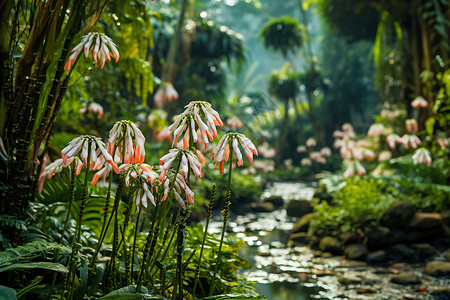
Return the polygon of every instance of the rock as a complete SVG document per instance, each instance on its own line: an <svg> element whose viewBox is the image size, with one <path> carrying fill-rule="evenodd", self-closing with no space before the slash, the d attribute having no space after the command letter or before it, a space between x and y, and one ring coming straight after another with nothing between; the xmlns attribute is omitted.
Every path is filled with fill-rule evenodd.
<svg viewBox="0 0 450 300"><path fill-rule="evenodd" d="M256 202L251 204L251 208L253 212L271 212L275 210L275 206L271 203L269 202Z"/></svg>
<svg viewBox="0 0 450 300"><path fill-rule="evenodd" d="M446 261L450 262L450 249L445 250L443 253L442 251L442 255Z"/></svg>
<svg viewBox="0 0 450 300"><path fill-rule="evenodd" d="M411 229L420 230L428 230L437 228L441 228L443 224L442 221L441 215L438 213L417 213L411 221L409 225Z"/></svg>
<svg viewBox="0 0 450 300"><path fill-rule="evenodd" d="M346 232L345 232L340 235L340 239L341 239L344 245L355 244L361 241L357 233L349 231L348 231Z"/></svg>
<svg viewBox="0 0 450 300"><path fill-rule="evenodd" d="M431 261L426 264L425 271L426 274L436 277L443 276L450 276L450 262L436 261Z"/></svg>
<svg viewBox="0 0 450 300"><path fill-rule="evenodd" d="M349 259L354 260L363 260L365 257L367 253L367 248L365 245L361 244L351 244L347 246L344 251L344 255Z"/></svg>
<svg viewBox="0 0 450 300"><path fill-rule="evenodd" d="M433 289L430 294L434 296L435 299L450 299L450 287L438 287L434 289Z"/></svg>
<svg viewBox="0 0 450 300"><path fill-rule="evenodd" d="M367 243L368 247L375 249L379 249L384 247L388 245L390 241L389 237L390 231L389 227L379 226L367 232L365 235L367 239Z"/></svg>
<svg viewBox="0 0 450 300"><path fill-rule="evenodd" d="M414 250L408 246L404 244L397 244L388 248L387 252L388 254L389 259L399 262L401 261L404 262L413 262L418 260L418 258Z"/></svg>
<svg viewBox="0 0 450 300"><path fill-rule="evenodd" d="M381 219L381 224L390 228L403 228L407 227L410 222L413 218L415 214L416 210L414 206L410 202L402 201L394 204L385 212Z"/></svg>
<svg viewBox="0 0 450 300"><path fill-rule="evenodd" d="M391 282L404 285L413 284L417 284L421 283L421 278L413 273L409 272L400 272L402 273L392 275L390 279L390 283Z"/></svg>
<svg viewBox="0 0 450 300"><path fill-rule="evenodd" d="M307 213L309 214L306 214L297 221L293 226L293 228L292 233L305 232L306 232L309 230L309 226L310 222L313 218L313 214L311 213Z"/></svg>
<svg viewBox="0 0 450 300"><path fill-rule="evenodd" d="M389 233L388 237L387 237L391 244L404 243L417 243L421 242L434 241L434 239L442 234L442 227L438 227L440 228L435 228L427 230L411 230L407 231L398 229L391 229Z"/></svg>
<svg viewBox="0 0 450 300"><path fill-rule="evenodd" d="M447 210L441 213L441 217L442 221L445 226L450 227L450 210Z"/></svg>
<svg viewBox="0 0 450 300"><path fill-rule="evenodd" d="M346 275L342 275L338 278L338 282L345 285L352 284L358 284L362 282L361 278L354 276Z"/></svg>
<svg viewBox="0 0 450 300"><path fill-rule="evenodd" d="M342 249L341 249L339 241L335 238L330 236L326 236L322 238L319 243L319 249L324 252L328 252L339 255L340 254L342 253Z"/></svg>
<svg viewBox="0 0 450 300"><path fill-rule="evenodd" d="M386 252L383 250L380 250L376 251L367 253L366 259L368 263L379 263L385 261L387 256Z"/></svg>
<svg viewBox="0 0 450 300"><path fill-rule="evenodd" d="M264 199L264 202L269 202L273 204L275 208L279 208L283 206L284 205L284 201L282 197L280 196L273 195L269 197Z"/></svg>
<svg viewBox="0 0 450 300"><path fill-rule="evenodd" d="M291 217L302 217L307 214L312 212L313 210L312 206L309 200L292 200L288 202L286 209L287 215Z"/></svg>
<svg viewBox="0 0 450 300"><path fill-rule="evenodd" d="M299 232L297 233L293 233L289 236L289 240L290 240L295 243L305 245L307 245L309 241L309 237L308 237L307 233L303 232Z"/></svg>
<svg viewBox="0 0 450 300"><path fill-rule="evenodd" d="M438 252L433 246L427 243L421 243L419 244L414 244L410 246L416 251L416 252L418 256L421 260L424 260L433 256L437 254Z"/></svg>

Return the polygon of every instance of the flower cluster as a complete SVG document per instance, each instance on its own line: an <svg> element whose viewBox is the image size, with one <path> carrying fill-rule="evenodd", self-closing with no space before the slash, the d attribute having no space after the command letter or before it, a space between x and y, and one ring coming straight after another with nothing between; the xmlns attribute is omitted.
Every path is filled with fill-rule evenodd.
<svg viewBox="0 0 450 300"><path fill-rule="evenodd" d="M411 103L411 107L416 108L426 108L428 105L428 101L427 101L421 96L417 96Z"/></svg>
<svg viewBox="0 0 450 300"><path fill-rule="evenodd" d="M97 66L97 62L99 59L101 70L104 66L107 59L111 61L110 48L117 63L120 56L115 44L113 43L111 39L104 34L95 32L92 32L82 37L81 42L73 48L72 53L69 58L64 68L66 71L70 69L75 62L80 52L84 50L85 57L88 57L89 51L93 47L92 56L95 63L95 69Z"/></svg>
<svg viewBox="0 0 450 300"><path fill-rule="evenodd" d="M144 145L145 141L145 137L139 129L132 121L123 120L116 123L111 130L109 134L108 144L107 146L108 152L118 158L120 162L127 164L128 163L143 163L145 156L145 149ZM114 153L114 148L116 150Z"/></svg>
<svg viewBox="0 0 450 300"><path fill-rule="evenodd" d="M179 98L179 94L170 82L163 82L159 87L154 96L154 101L157 107L162 107L166 102L170 102Z"/></svg>
<svg viewBox="0 0 450 300"><path fill-rule="evenodd" d="M414 154L413 153L412 159L415 165L416 164L422 164L426 163L429 167L431 164L432 160L429 151L423 148L418 148Z"/></svg>
<svg viewBox="0 0 450 300"><path fill-rule="evenodd" d="M198 157L191 151L186 149L173 148L169 150L169 153L160 158L159 162L161 166L161 172L159 177L159 181L162 182L172 164L176 158L180 158L180 167L179 172L187 178L190 167L197 179L203 175L201 171L202 165Z"/></svg>

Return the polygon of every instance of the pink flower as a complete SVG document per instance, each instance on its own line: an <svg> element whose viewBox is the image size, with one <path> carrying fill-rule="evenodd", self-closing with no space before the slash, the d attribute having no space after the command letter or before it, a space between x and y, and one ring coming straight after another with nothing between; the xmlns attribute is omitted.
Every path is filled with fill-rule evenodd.
<svg viewBox="0 0 450 300"><path fill-rule="evenodd" d="M119 161L126 164L129 163L137 163L142 164L145 158L145 138L140 130L132 121L123 120L115 123L109 134L108 147L107 145L108 152L112 155L116 148L115 156L116 154L119 160ZM125 149L123 149L123 143L125 140Z"/></svg>
<svg viewBox="0 0 450 300"><path fill-rule="evenodd" d="M312 162L311 159L307 158L303 158L300 162L300 165L303 166L312 166Z"/></svg>
<svg viewBox="0 0 450 300"><path fill-rule="evenodd" d="M101 119L104 113L103 108L100 104L93 102L92 102L86 107L84 107L79 111L83 114L88 113L92 113L95 115L97 115L97 119Z"/></svg>
<svg viewBox="0 0 450 300"><path fill-rule="evenodd" d="M215 169L219 163L222 176L224 173L224 166L223 168L224 161L228 161L228 156L231 143L232 150L235 154L238 161L238 166L242 165L243 163L242 155L239 148L239 143L243 149L245 154L249 160L251 165L253 161L253 154L258 155L258 151L252 142L246 137L242 134L236 133L228 133L221 138L217 147L213 152L213 160L216 159Z"/></svg>
<svg viewBox="0 0 450 300"><path fill-rule="evenodd" d="M153 184L155 180L158 176L156 172L153 171L150 165L137 163L135 164L125 164L121 165L119 169L121 174L125 175L125 182L126 186L132 185L137 188L136 197L136 206L139 207L141 203L146 209L148 205L148 199L155 207L156 205L154 196L151 191L148 183Z"/></svg>
<svg viewBox="0 0 450 300"><path fill-rule="evenodd" d="M384 135L388 132L387 131L383 124L379 124L380 123L376 124L372 124L369 128L367 135L371 137L375 137L377 136Z"/></svg>
<svg viewBox="0 0 450 300"><path fill-rule="evenodd" d="M355 161L355 164L358 175L361 176L367 173L366 172L366 171L364 167L357 161Z"/></svg>
<svg viewBox="0 0 450 300"><path fill-rule="evenodd" d="M78 45L73 48L72 53L67 62L64 68L66 71L70 69L76 60L80 52L83 50L86 57L88 57L89 52L92 47L93 49L92 55L95 63L95 69L97 66L97 60L99 59L102 70L107 59L111 61L110 48L113 54L117 64L120 56L116 46L109 37L101 33L92 32L82 37L81 41ZM95 44L93 43L95 39Z"/></svg>
<svg viewBox="0 0 450 300"><path fill-rule="evenodd" d="M307 139L306 144L307 147L312 147L316 146L317 143L315 139L311 137Z"/></svg>
<svg viewBox="0 0 450 300"><path fill-rule="evenodd" d="M378 157L379 162L380 161L384 161L388 160L392 158L392 153L390 151L384 150L385 151L381 151Z"/></svg>
<svg viewBox="0 0 450 300"><path fill-rule="evenodd" d="M306 147L302 145L301 145L299 146L298 146L296 150L297 150L298 153L303 153L307 151Z"/></svg>
<svg viewBox="0 0 450 300"><path fill-rule="evenodd" d="M400 143L402 143L405 149L408 149L409 144L413 149L417 149L418 145L422 144L421 143L421 140L416 136L414 135L410 135L406 134L400 138Z"/></svg>
<svg viewBox="0 0 450 300"><path fill-rule="evenodd" d="M388 145L391 149L395 149L396 145L396 143L401 143L402 139L397 135L395 134L391 134L386 137L386 141Z"/></svg>
<svg viewBox="0 0 450 300"><path fill-rule="evenodd" d="M67 160L77 155L79 155L83 162L83 165L87 167L87 160L89 156L91 161L90 166L91 171L94 167L94 163L99 159L105 159L112 167L117 174L118 172L118 168L112 157L104 147L104 143L102 142L100 138L90 135L84 135L74 139L61 151L62 157L64 164L68 164Z"/></svg>
<svg viewBox="0 0 450 300"><path fill-rule="evenodd" d="M243 127L244 124L243 123L239 118L235 117L234 117L230 119L229 120L228 118L226 122L228 126L230 126L234 131L234 129Z"/></svg>
<svg viewBox="0 0 450 300"><path fill-rule="evenodd" d="M176 118L173 124L169 125L169 130L174 133L174 140L173 145L178 144L178 138L184 134L183 141L183 147L186 148L188 147L189 138L191 134L194 142L200 139L196 129L198 129L206 150L208 143L208 139L212 142L213 136L217 138L217 133L216 126L223 126L223 124L218 113L214 110L208 102L200 101L194 101L187 104L185 111ZM201 117L201 112L206 120L206 124Z"/></svg>
<svg viewBox="0 0 450 300"><path fill-rule="evenodd" d="M339 130L335 130L332 135L334 139L335 137L335 139L338 138L342 138L343 136L343 132Z"/></svg>
<svg viewBox="0 0 450 300"><path fill-rule="evenodd" d="M332 153L330 148L326 147L322 148L320 151L321 155L326 157L330 157Z"/></svg>
<svg viewBox="0 0 450 300"><path fill-rule="evenodd" d="M353 177L354 175L354 165L353 163L349 163L347 166L346 170L344 172L343 176L347 178L348 177Z"/></svg>
<svg viewBox="0 0 450 300"><path fill-rule="evenodd" d="M159 87L154 96L154 101L156 106L158 107L162 107L166 102L170 102L179 98L179 94L170 82L163 82Z"/></svg>
<svg viewBox="0 0 450 300"><path fill-rule="evenodd" d="M182 174L187 178L190 167L196 177L197 178L203 176L203 174L201 171L202 165L198 157L191 151L186 149L173 148L169 150L169 153L160 158L161 172L159 177L159 181L163 182L166 175L169 169L173 163L177 158L180 159L180 174Z"/></svg>
<svg viewBox="0 0 450 300"><path fill-rule="evenodd" d="M408 133L416 133L418 130L418 125L416 120L414 119L408 119L405 121L406 127L406 129Z"/></svg>
<svg viewBox="0 0 450 300"><path fill-rule="evenodd" d="M428 102L421 96L417 96L411 103L411 106L415 108L420 108L418 107L424 108L428 106Z"/></svg>
<svg viewBox="0 0 450 300"><path fill-rule="evenodd" d="M46 166L41 172L39 176L38 183L38 193L42 193L44 179L47 177L50 179L52 178L54 174L61 172L64 168L68 167L70 168L72 167L72 163L75 159L76 176L78 176L81 172L81 171L83 164L81 160L77 157L71 157L66 160L66 162L64 162L62 158L58 159L51 163ZM45 162L45 157L44 160Z"/></svg>
<svg viewBox="0 0 450 300"><path fill-rule="evenodd" d="M421 164L426 163L428 167L429 165L430 167L432 160L429 151L423 148L418 148L420 149L416 150L412 157L414 164Z"/></svg>
<svg viewBox="0 0 450 300"><path fill-rule="evenodd" d="M437 138L436 141L438 145L442 148L444 148L448 147L449 144L448 139L447 139L443 137L439 137L441 138Z"/></svg>

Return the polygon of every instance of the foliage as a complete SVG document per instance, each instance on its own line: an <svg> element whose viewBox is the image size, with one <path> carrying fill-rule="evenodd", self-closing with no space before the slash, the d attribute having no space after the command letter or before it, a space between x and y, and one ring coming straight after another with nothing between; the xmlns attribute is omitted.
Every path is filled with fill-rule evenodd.
<svg viewBox="0 0 450 300"><path fill-rule="evenodd" d="M398 199L399 194L394 188L389 186L384 181L373 178L354 178L354 179L345 179L346 185L335 193L331 203L315 199L313 203L314 211L314 217L311 222L311 229L313 234L320 235L328 233L338 234L339 232L354 231L359 228L369 228L376 225L378 221L386 209Z"/></svg>
<svg viewBox="0 0 450 300"><path fill-rule="evenodd" d="M274 70L269 77L269 89L270 93L274 95L277 98L283 101L286 101L290 99L295 98L298 93L299 89L300 81L300 75L295 72L291 69L290 69L286 63L281 70Z"/></svg>
<svg viewBox="0 0 450 300"><path fill-rule="evenodd" d="M279 18L275 18L267 22L262 28L260 32L260 36L263 40L264 44L267 49L272 49L281 52L285 58L289 52L293 52L301 47L303 40L302 33L304 29L300 24L298 20L287 16L284 16Z"/></svg>

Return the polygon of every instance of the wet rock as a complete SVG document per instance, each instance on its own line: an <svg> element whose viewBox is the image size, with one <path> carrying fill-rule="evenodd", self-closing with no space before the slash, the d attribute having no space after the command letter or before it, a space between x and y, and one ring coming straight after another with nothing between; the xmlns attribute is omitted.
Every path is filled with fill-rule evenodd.
<svg viewBox="0 0 450 300"><path fill-rule="evenodd" d="M371 288L359 288L355 289L355 291L357 294L370 294L377 293L378 291L377 289Z"/></svg>
<svg viewBox="0 0 450 300"><path fill-rule="evenodd" d="M413 229L418 230L427 230L432 229L439 228L443 226L441 215L437 213L417 213L411 221L409 226Z"/></svg>
<svg viewBox="0 0 450 300"><path fill-rule="evenodd" d="M257 202L251 204L251 208L253 212L271 212L275 210L275 205L270 202Z"/></svg>
<svg viewBox="0 0 450 300"><path fill-rule="evenodd" d="M417 284L421 283L421 278L413 273L409 272L400 272L402 273L392 275L390 279L390 283L391 282L404 285L413 284Z"/></svg>
<svg viewBox="0 0 450 300"><path fill-rule="evenodd" d="M414 249L415 250L417 255L421 260L425 260L437 254L438 252L433 246L427 243L421 243L419 244L415 244L411 245L412 249Z"/></svg>
<svg viewBox="0 0 450 300"><path fill-rule="evenodd" d="M306 214L302 217L294 224L292 232L295 233L303 232L307 232L309 229L310 222L313 218L313 214L311 213L307 213L309 214Z"/></svg>
<svg viewBox="0 0 450 300"><path fill-rule="evenodd" d="M340 235L340 239L341 239L344 245L355 244L359 242L360 240L360 239L357 233L348 231L346 232L345 232Z"/></svg>
<svg viewBox="0 0 450 300"><path fill-rule="evenodd" d="M388 238L391 244L404 243L417 243L422 242L433 241L434 239L442 234L442 227L433 228L428 230L411 230L407 231L398 229L391 229L389 233Z"/></svg>
<svg viewBox="0 0 450 300"><path fill-rule="evenodd" d="M450 287L439 287L434 289L433 289L430 294L434 296L435 299L440 299L444 300L450 299Z"/></svg>
<svg viewBox="0 0 450 300"><path fill-rule="evenodd" d="M436 277L445 276L447 277L450 276L450 262L436 261L431 261L426 264L425 271L426 274Z"/></svg>
<svg viewBox="0 0 450 300"><path fill-rule="evenodd" d="M399 261L412 262L417 261L417 257L415 251L410 247L404 244L397 244L388 248L387 252L389 259L393 260L394 261Z"/></svg>
<svg viewBox="0 0 450 300"><path fill-rule="evenodd" d="M326 236L322 238L319 243L319 249L324 252L329 252L335 254L341 254L342 252L342 250L340 246L340 242L335 238L330 236Z"/></svg>
<svg viewBox="0 0 450 300"><path fill-rule="evenodd" d="M281 196L273 195L269 197L264 199L264 202L269 202L273 204L275 208L279 208L283 206L284 205L284 201L282 197Z"/></svg>
<svg viewBox="0 0 450 300"><path fill-rule="evenodd" d="M307 214L312 212L313 210L312 206L309 200L292 200L288 202L286 209L287 215L291 217L302 217Z"/></svg>
<svg viewBox="0 0 450 300"><path fill-rule="evenodd" d="M389 239L390 229L386 227L382 226L379 226L371 230L366 233L367 243L368 246L373 249L379 249L384 247L388 245L389 243Z"/></svg>
<svg viewBox="0 0 450 300"><path fill-rule="evenodd" d="M338 282L344 285L353 284L358 284L362 282L361 278L355 276L347 275L342 275L338 277Z"/></svg>
<svg viewBox="0 0 450 300"><path fill-rule="evenodd" d="M370 252L367 254L366 259L368 263L378 263L382 262L386 260L387 256L386 252L383 250L377 250L379 251Z"/></svg>
<svg viewBox="0 0 450 300"><path fill-rule="evenodd" d="M354 260L363 260L365 257L367 253L367 248L365 245L361 244L351 244L347 246L344 251L344 255L349 259Z"/></svg>
<svg viewBox="0 0 450 300"><path fill-rule="evenodd" d="M388 227L393 228L403 228L407 227L410 222L413 218L416 212L415 208L410 202L402 201L392 205L384 214L381 219L381 224Z"/></svg>
<svg viewBox="0 0 450 300"><path fill-rule="evenodd" d="M443 252L442 253L443 258L447 261L450 262L450 249L448 249Z"/></svg>
<svg viewBox="0 0 450 300"><path fill-rule="evenodd" d="M293 242L298 244L307 245L309 242L309 238L307 234L308 233L303 232L300 232L296 233L292 233L289 237L289 239Z"/></svg>

